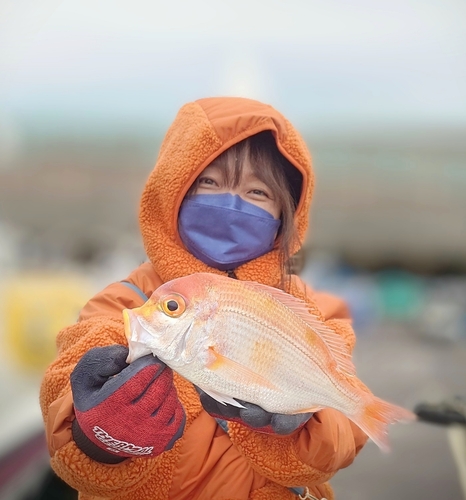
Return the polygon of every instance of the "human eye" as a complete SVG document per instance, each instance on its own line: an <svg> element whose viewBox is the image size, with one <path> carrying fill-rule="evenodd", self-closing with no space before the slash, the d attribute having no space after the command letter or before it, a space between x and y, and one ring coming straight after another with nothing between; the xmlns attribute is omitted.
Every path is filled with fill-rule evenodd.
<svg viewBox="0 0 466 500"><path fill-rule="evenodd" d="M272 196L271 191L262 187L255 187L257 188L250 189L249 194L256 199L272 199Z"/></svg>
<svg viewBox="0 0 466 500"><path fill-rule="evenodd" d="M210 186L216 186L218 185L215 179L211 177L207 176L201 176L198 181L199 185Z"/></svg>
<svg viewBox="0 0 466 500"><path fill-rule="evenodd" d="M259 196L262 196L269 197L267 193L263 190L259 189L254 189L253 191L252 189L252 194Z"/></svg>

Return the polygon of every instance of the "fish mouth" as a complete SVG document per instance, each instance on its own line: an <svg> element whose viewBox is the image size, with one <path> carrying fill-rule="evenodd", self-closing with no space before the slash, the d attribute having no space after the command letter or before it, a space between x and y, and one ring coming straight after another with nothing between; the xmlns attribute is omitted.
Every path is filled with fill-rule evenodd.
<svg viewBox="0 0 466 500"><path fill-rule="evenodd" d="M180 363L185 364L192 361L195 357L194 352L187 356L187 341L193 326L193 321L189 323L184 331L177 335L173 335L169 343L164 346L162 351L160 346L154 345L153 339L151 334L146 328L144 319L133 310L127 309L123 310L124 329L129 349L129 353L126 362L130 363L143 356L148 354L152 354L158 357L165 362L175 364Z"/></svg>
<svg viewBox="0 0 466 500"><path fill-rule="evenodd" d="M137 330L136 329L135 326L135 318L133 313L128 309L124 309L123 312L124 327L125 331L125 335L128 341L131 341L133 336L133 331Z"/></svg>
<svg viewBox="0 0 466 500"><path fill-rule="evenodd" d="M124 308L123 312L123 316L125 333L128 343L129 352L126 361L129 364L141 357L152 353L151 349L149 349L145 343L140 341L141 337L140 332L141 326L136 314L130 310Z"/></svg>

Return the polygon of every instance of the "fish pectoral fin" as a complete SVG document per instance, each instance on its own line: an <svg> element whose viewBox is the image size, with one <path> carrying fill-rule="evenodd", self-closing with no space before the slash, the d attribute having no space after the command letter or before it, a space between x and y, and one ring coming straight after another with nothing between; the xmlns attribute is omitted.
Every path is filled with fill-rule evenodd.
<svg viewBox="0 0 466 500"><path fill-rule="evenodd" d="M244 406L234 399L232 397L224 395L218 392L211 389L207 389L203 388L202 390L208 395L214 399L222 404L227 405L227 404L240 408L245 408Z"/></svg>
<svg viewBox="0 0 466 500"><path fill-rule="evenodd" d="M213 347L209 347L208 349L210 356L211 362L206 365L209 370L216 371L221 371L224 377L241 383L247 385L254 385L275 390L276 388L269 380L247 367L216 352Z"/></svg>

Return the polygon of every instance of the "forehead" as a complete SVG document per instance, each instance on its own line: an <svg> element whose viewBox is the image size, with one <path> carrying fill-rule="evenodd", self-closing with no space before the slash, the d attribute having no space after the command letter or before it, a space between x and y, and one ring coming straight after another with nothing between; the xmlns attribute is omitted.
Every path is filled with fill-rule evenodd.
<svg viewBox="0 0 466 500"><path fill-rule="evenodd" d="M227 176L232 174L236 174L242 177L252 176L254 177L258 177L257 172L252 167L249 161L244 161L242 162L238 162L235 164L215 163L215 162L205 168L201 174L211 173L212 174L216 174L224 176Z"/></svg>

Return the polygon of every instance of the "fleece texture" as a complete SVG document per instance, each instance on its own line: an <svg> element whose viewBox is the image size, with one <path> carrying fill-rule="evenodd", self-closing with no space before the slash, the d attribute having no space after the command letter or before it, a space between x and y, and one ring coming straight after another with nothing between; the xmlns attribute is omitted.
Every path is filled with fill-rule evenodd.
<svg viewBox="0 0 466 500"><path fill-rule="evenodd" d="M90 347L126 343L121 310L140 306L143 301L135 291L118 281L110 285L91 299L82 310L77 323L64 328L57 336L58 356L45 373L41 388L40 401L45 424L52 466L59 476L79 491L81 500L116 499L159 500L277 500L298 498L289 488L306 487L315 498L333 500L333 493L327 481L340 469L350 465L368 438L356 426L340 413L330 409L317 412L303 428L288 436L276 436L256 432L237 423L230 423L228 435L218 426L216 421L202 409L197 392L190 383L175 373L174 382L187 416L185 432L172 449L155 458L133 458L116 465L106 465L92 461L78 449L72 438L71 427L74 414L69 378L76 363ZM245 138L266 130L271 131L281 152L303 175L303 191L294 218L300 241L305 239L314 180L310 155L300 135L284 117L272 107L253 100L240 98L209 98L190 103L182 107L165 137L155 166L142 193L139 218L142 237L149 260L131 273L125 280L137 286L148 296L161 284L172 279L198 272L223 273L200 262L184 248L177 231L177 216L184 196L200 172L223 151ZM307 301L311 310L344 338L350 352L354 348L355 338L345 304L338 298L312 291L297 276L287 282L287 291ZM279 250L275 250L236 269L237 279L257 281L270 286L281 286Z"/></svg>

